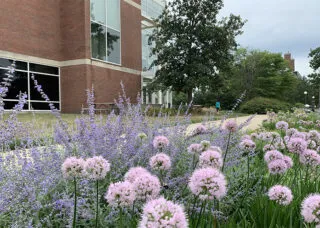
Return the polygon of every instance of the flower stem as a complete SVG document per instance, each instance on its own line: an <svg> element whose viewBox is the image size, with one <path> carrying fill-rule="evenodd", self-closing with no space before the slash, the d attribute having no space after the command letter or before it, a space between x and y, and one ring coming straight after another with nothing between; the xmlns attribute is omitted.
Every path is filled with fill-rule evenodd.
<svg viewBox="0 0 320 228"><path fill-rule="evenodd" d="M96 217L95 226L96 228L98 227L98 223L99 209L99 182L97 179L96 184Z"/></svg>
<svg viewBox="0 0 320 228"><path fill-rule="evenodd" d="M73 228L77 227L76 226L76 222L77 208L77 182L75 177L74 179L74 209L73 224Z"/></svg>
<svg viewBox="0 0 320 228"><path fill-rule="evenodd" d="M247 190L249 187L249 181L250 167L250 159L249 154L248 152L247 159Z"/></svg>
<svg viewBox="0 0 320 228"><path fill-rule="evenodd" d="M205 211L206 204L206 200L205 200L202 205L201 208L199 216L196 224L196 228L197 228L201 219L202 213L206 212Z"/></svg>
<svg viewBox="0 0 320 228"><path fill-rule="evenodd" d="M227 154L229 146L231 136L231 132L230 130L228 137L227 145L225 155L224 153L223 165L221 170L223 173L225 165L226 161Z"/></svg>

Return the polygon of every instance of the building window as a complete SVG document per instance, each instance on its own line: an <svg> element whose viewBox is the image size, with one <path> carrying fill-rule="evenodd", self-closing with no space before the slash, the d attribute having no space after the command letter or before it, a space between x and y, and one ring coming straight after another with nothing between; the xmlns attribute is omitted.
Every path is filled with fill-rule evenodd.
<svg viewBox="0 0 320 228"><path fill-rule="evenodd" d="M166 1L164 0L141 0L141 7L142 15L148 18L158 18L161 14L164 8Z"/></svg>
<svg viewBox="0 0 320 228"><path fill-rule="evenodd" d="M25 92L28 96L28 100L24 107L25 110L50 110L49 105L41 96L41 95L34 87L34 83L31 77L33 74L40 85L51 101L58 110L60 109L60 81L59 68L50 66L20 61L15 61L16 66L13 78L7 94L3 99L5 104L4 109L11 109L19 102L18 95ZM13 62L14 60L10 59L0 58L0 79L2 82L4 77L5 79L8 68Z"/></svg>
<svg viewBox="0 0 320 228"><path fill-rule="evenodd" d="M120 10L120 0L91 0L91 40L92 58L101 60L117 64L121 64L121 43Z"/></svg>

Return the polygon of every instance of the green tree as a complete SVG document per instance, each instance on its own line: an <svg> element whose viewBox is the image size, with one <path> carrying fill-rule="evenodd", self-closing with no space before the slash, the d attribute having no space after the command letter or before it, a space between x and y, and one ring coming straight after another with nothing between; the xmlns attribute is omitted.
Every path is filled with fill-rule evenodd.
<svg viewBox="0 0 320 228"><path fill-rule="evenodd" d="M192 94L194 89L208 84L216 79L219 71L226 69L233 56L232 52L237 46L235 39L236 36L242 33L241 29L244 24L240 16L231 15L218 21L218 14L223 6L223 0L176 0L168 3L161 16L155 20L156 27L150 37L149 42L155 44L152 53L158 57L152 64L161 67L156 73L154 81L150 85L150 89L164 89L170 86L174 91L187 93L189 103L192 99Z"/></svg>
<svg viewBox="0 0 320 228"><path fill-rule="evenodd" d="M310 51L309 56L311 58L310 62L310 66L314 71L313 73L308 76L312 85L317 89L319 94L318 101L318 106L320 109L320 47Z"/></svg>

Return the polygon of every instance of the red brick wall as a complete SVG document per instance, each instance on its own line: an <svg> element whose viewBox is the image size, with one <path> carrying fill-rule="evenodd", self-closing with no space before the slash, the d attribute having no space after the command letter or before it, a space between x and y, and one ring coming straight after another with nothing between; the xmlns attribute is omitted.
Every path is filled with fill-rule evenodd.
<svg viewBox="0 0 320 228"><path fill-rule="evenodd" d="M0 0L0 7L1 11L0 16L0 49L3 50L22 54L29 55L56 60L60 60L60 0Z"/></svg>
<svg viewBox="0 0 320 228"><path fill-rule="evenodd" d="M142 67L142 52L141 41L141 11L135 7L121 0L121 39L122 65L125 67L141 71ZM139 56L139 58L136 57ZM139 2L141 1L136 1Z"/></svg>
<svg viewBox="0 0 320 228"><path fill-rule="evenodd" d="M60 5L61 25L60 23L61 33L61 48L62 60L69 60L78 59L91 58L90 47L90 0L63 0Z"/></svg>

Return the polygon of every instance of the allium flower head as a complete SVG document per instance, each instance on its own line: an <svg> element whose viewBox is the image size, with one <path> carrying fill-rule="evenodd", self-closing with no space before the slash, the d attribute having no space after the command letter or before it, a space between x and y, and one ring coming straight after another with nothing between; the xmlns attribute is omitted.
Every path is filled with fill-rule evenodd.
<svg viewBox="0 0 320 228"><path fill-rule="evenodd" d="M279 129L283 130L287 130L289 126L287 122L283 121L280 121L276 123L276 128Z"/></svg>
<svg viewBox="0 0 320 228"><path fill-rule="evenodd" d="M306 197L302 203L301 214L306 222L309 223L314 223L312 222L319 223L320 221L320 194L312 194L307 197Z"/></svg>
<svg viewBox="0 0 320 228"><path fill-rule="evenodd" d="M137 139L143 140L147 138L147 135L144 133L139 133L137 137L139 138Z"/></svg>
<svg viewBox="0 0 320 228"><path fill-rule="evenodd" d="M190 187L192 193L197 196L202 200L208 200L206 199L212 200L215 198L219 200L220 199L225 196L227 191L226 187L227 183L224 176L221 172L216 169L210 168L203 168L195 170L190 179L189 185L189 189Z"/></svg>
<svg viewBox="0 0 320 228"><path fill-rule="evenodd" d="M300 154L307 149L307 143L304 139L297 137L299 138L293 137L295 138L292 138L288 141L287 146L289 151L293 153Z"/></svg>
<svg viewBox="0 0 320 228"><path fill-rule="evenodd" d="M252 140L256 140L259 139L259 134L255 133L251 133L251 135L250 135Z"/></svg>
<svg viewBox="0 0 320 228"><path fill-rule="evenodd" d="M228 131L232 132L236 132L236 131L238 127L236 121L232 120L228 120L225 125L225 127Z"/></svg>
<svg viewBox="0 0 320 228"><path fill-rule="evenodd" d="M108 161L101 156L96 156L86 160L85 166L86 176L91 179L95 180L99 180L104 179L106 175L110 170L110 165Z"/></svg>
<svg viewBox="0 0 320 228"><path fill-rule="evenodd" d="M282 174L286 172L288 168L287 164L286 163L283 159L276 159L278 160L274 160L270 162L269 161L268 168L270 173L273 174Z"/></svg>
<svg viewBox="0 0 320 228"><path fill-rule="evenodd" d="M299 155L300 159L299 159L301 163L307 165L316 166L320 164L320 155L314 150L305 150L304 152Z"/></svg>
<svg viewBox="0 0 320 228"><path fill-rule="evenodd" d="M267 151L265 155L264 154L264 159L266 162L267 163L271 162L271 161L279 159L283 159L284 157L284 155L280 152L276 150L270 150L272 151Z"/></svg>
<svg viewBox="0 0 320 228"><path fill-rule="evenodd" d="M136 198L136 194L133 187L132 183L131 183L127 181L123 182L111 183L105 196L105 198L110 205L124 207L131 206Z"/></svg>
<svg viewBox="0 0 320 228"><path fill-rule="evenodd" d="M185 212L181 206L173 203L173 202L165 200L164 198L160 198L147 202L143 209L142 218L138 226L140 228L162 228L166 227L171 228L188 228L188 223Z"/></svg>
<svg viewBox="0 0 320 228"><path fill-rule="evenodd" d="M147 200L157 198L160 192L160 183L159 178L150 174L146 173L137 177L133 183L134 189L135 190L137 199L142 200Z"/></svg>
<svg viewBox="0 0 320 228"><path fill-rule="evenodd" d="M276 149L274 145L270 144L266 144L263 148L264 153L265 152L269 151L274 150Z"/></svg>
<svg viewBox="0 0 320 228"><path fill-rule="evenodd" d="M292 202L293 198L292 192L291 191L288 187L279 185L274 185L276 186L271 187L268 192L269 199L277 202L278 204L283 205L288 205Z"/></svg>
<svg viewBox="0 0 320 228"><path fill-rule="evenodd" d="M288 169L292 167L293 167L293 162L291 158L292 157L286 156L284 156L283 159L286 164Z"/></svg>
<svg viewBox="0 0 320 228"><path fill-rule="evenodd" d="M308 149L315 149L317 146L316 142L310 139L307 141Z"/></svg>
<svg viewBox="0 0 320 228"><path fill-rule="evenodd" d="M290 137L294 135L294 134L298 132L299 131L294 128L291 128L286 130L286 135Z"/></svg>
<svg viewBox="0 0 320 228"><path fill-rule="evenodd" d="M245 135L241 137L241 141L246 140L251 140L251 136L249 135Z"/></svg>
<svg viewBox="0 0 320 228"><path fill-rule="evenodd" d="M163 153L160 153L150 158L150 165L153 170L166 170L170 169L171 165L171 161L169 156Z"/></svg>
<svg viewBox="0 0 320 228"><path fill-rule="evenodd" d="M200 142L200 143L202 147L202 151L204 151L210 148L211 144L210 145L210 141L204 140Z"/></svg>
<svg viewBox="0 0 320 228"><path fill-rule="evenodd" d="M161 149L167 147L169 145L169 141L167 137L163 136L156 136L153 141L153 144L154 148L159 149Z"/></svg>
<svg viewBox="0 0 320 228"><path fill-rule="evenodd" d="M84 177L85 173L85 160L81 158L71 157L70 157L66 159L62 165L62 169L63 177L66 179L70 179Z"/></svg>
<svg viewBox="0 0 320 228"><path fill-rule="evenodd" d="M319 132L315 130L312 130L307 133L307 138L316 142L319 142L320 140L320 134Z"/></svg>
<svg viewBox="0 0 320 228"><path fill-rule="evenodd" d="M240 148L246 151L251 151L255 150L256 146L256 144L250 139L245 139L241 141L239 147L240 145Z"/></svg>
<svg viewBox="0 0 320 228"><path fill-rule="evenodd" d="M304 132L297 132L293 134L292 137L293 138L300 138L304 140L306 140L306 133Z"/></svg>
<svg viewBox="0 0 320 228"><path fill-rule="evenodd" d="M216 168L218 169L222 167L223 161L223 160L220 153L216 151L208 150L207 150L200 155L199 159L199 163L200 167L205 168L207 167Z"/></svg>
<svg viewBox="0 0 320 228"><path fill-rule="evenodd" d="M220 153L221 155L223 153L220 147L216 146L210 146L209 150L216 151Z"/></svg>
<svg viewBox="0 0 320 228"><path fill-rule="evenodd" d="M126 173L124 178L125 180L130 182L132 183L136 180L138 176L146 174L150 174L147 169L146 169L142 167L132 167L134 168L130 168L128 172Z"/></svg>
<svg viewBox="0 0 320 228"><path fill-rule="evenodd" d="M200 144L192 144L187 148L189 149L187 149L189 153L197 153L195 154L200 153L202 152L202 145Z"/></svg>
<svg viewBox="0 0 320 228"><path fill-rule="evenodd" d="M196 126L192 131L192 135L196 135L205 133L207 130L207 128L202 124L200 124Z"/></svg>

